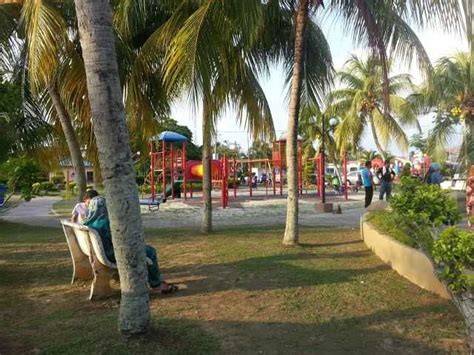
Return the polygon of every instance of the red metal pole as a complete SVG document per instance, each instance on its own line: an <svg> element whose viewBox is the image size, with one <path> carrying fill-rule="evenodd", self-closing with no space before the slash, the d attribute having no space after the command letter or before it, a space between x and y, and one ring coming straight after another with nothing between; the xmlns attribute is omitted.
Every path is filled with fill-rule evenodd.
<svg viewBox="0 0 474 355"><path fill-rule="evenodd" d="M264 164L265 164L265 174L266 178L265 183L265 196L268 197L268 165L269 163L267 158Z"/></svg>
<svg viewBox="0 0 474 355"><path fill-rule="evenodd" d="M319 179L318 175L319 175L318 169L319 169L317 161L318 158L313 157L314 170L316 175L315 187L317 196L319 193Z"/></svg>
<svg viewBox="0 0 474 355"><path fill-rule="evenodd" d="M224 185L225 173L225 154L224 154L221 159L221 199L222 206L225 210L225 189Z"/></svg>
<svg viewBox="0 0 474 355"><path fill-rule="evenodd" d="M234 187L233 185L234 191L234 198L236 198L237 194L237 182L236 184L237 177L236 164L237 166L236 161L234 157L233 162L234 178Z"/></svg>
<svg viewBox="0 0 474 355"><path fill-rule="evenodd" d="M150 174L151 194L151 198L152 202L154 202L156 190L155 192L155 181L154 177L155 167L155 156L153 150L153 143L151 140L149 143L150 168Z"/></svg>
<svg viewBox="0 0 474 355"><path fill-rule="evenodd" d="M323 199L323 195L322 197L323 191L323 184L325 183L324 180L324 174L322 164L323 166L323 155L321 152L319 155L319 182L320 194L320 198Z"/></svg>
<svg viewBox="0 0 474 355"><path fill-rule="evenodd" d="M162 144L162 174L163 178L162 185L162 193L163 199L166 199L166 143L163 139Z"/></svg>
<svg viewBox="0 0 474 355"><path fill-rule="evenodd" d="M171 173L170 177L171 189L171 196L174 201L175 197L174 184L175 166L174 147L174 143L170 143L170 149L171 167Z"/></svg>
<svg viewBox="0 0 474 355"><path fill-rule="evenodd" d="M279 159L280 167L279 165L280 172L279 170L280 180L280 194L282 197L283 185L283 176L282 172L283 168L282 151L281 143L279 140L278 145L279 155Z"/></svg>
<svg viewBox="0 0 474 355"><path fill-rule="evenodd" d="M249 178L248 176L249 188L249 196L252 197L253 195L252 187L253 181L251 167L251 162L249 159L248 164L248 172Z"/></svg>
<svg viewBox="0 0 474 355"><path fill-rule="evenodd" d="M344 182L345 198L347 201L348 197L348 188L347 171L347 162L348 164L347 158L347 154L348 153L344 152L344 157L343 161L344 167Z"/></svg>
<svg viewBox="0 0 474 355"><path fill-rule="evenodd" d="M228 207L229 194L228 187L229 168L229 164L227 156L225 154L225 171L226 175L225 182L225 206Z"/></svg>
<svg viewBox="0 0 474 355"><path fill-rule="evenodd" d="M186 187L187 181L186 173L187 163L186 161L187 159L186 142L183 142L182 151L182 160L183 180L183 190L185 202L187 199L187 185Z"/></svg>
<svg viewBox="0 0 474 355"><path fill-rule="evenodd" d="M301 196L303 192L302 183L302 164L301 147L301 143L299 140L297 144L298 146L298 183L299 195Z"/></svg>

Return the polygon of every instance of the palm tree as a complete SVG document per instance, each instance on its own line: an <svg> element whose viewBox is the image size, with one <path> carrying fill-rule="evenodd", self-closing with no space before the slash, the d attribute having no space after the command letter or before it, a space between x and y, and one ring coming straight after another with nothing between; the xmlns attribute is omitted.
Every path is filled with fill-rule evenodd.
<svg viewBox="0 0 474 355"><path fill-rule="evenodd" d="M287 207L287 214L285 230L283 241L283 245L293 245L298 243L299 232L298 227L298 180L297 141L298 123L301 97L300 96L301 87L303 76L305 33L309 15L309 0L299 0L296 14L294 48L294 61L291 85L291 89L288 118L286 149L287 177L288 188Z"/></svg>
<svg viewBox="0 0 474 355"><path fill-rule="evenodd" d="M424 106L421 107L423 113L427 113L435 111L435 124L429 134L427 142L428 152L436 159L442 159L446 157L445 148L448 140L456 130L456 127L464 123L466 128L461 147L459 160L464 168L474 164L473 156L474 152L474 143L472 140L472 132L470 126L471 114L463 109L473 90L470 77L470 73L471 59L468 53L464 53L460 52L451 57L443 57L439 59L435 66L434 76L431 83L426 83L420 90L421 94L424 94Z"/></svg>
<svg viewBox="0 0 474 355"><path fill-rule="evenodd" d="M362 150L358 156L358 159L364 162L371 161L372 161L377 158L381 157L379 153L377 151L373 150L364 150L363 152Z"/></svg>
<svg viewBox="0 0 474 355"><path fill-rule="evenodd" d="M75 178L78 188L77 198L80 202L86 189L86 179L84 163L79 141L73 126L71 118L60 94L57 82L57 76L62 64L60 59L64 57L63 53L68 44L66 21L58 9L45 2L27 0L22 4L21 13L13 11L10 4L0 6L0 14L11 15L10 20L2 23L0 32L7 33L11 40L18 38L23 39L17 42L17 51L23 54L24 59L19 62L23 67L22 72L28 73L31 90L34 96L43 97L45 92L49 92L50 102L45 102L46 106L55 108L50 112L50 117L57 117L61 125L75 171ZM11 26L12 23L20 25L20 29ZM10 29L9 33L4 31Z"/></svg>
<svg viewBox="0 0 474 355"><path fill-rule="evenodd" d="M87 92L84 66L81 55L74 14L70 3L61 3L38 2L26 0L22 10L22 22L25 28L26 40L31 60L27 63L32 69L32 78L36 91L47 90L51 94L50 115L61 122L76 170L82 171L79 146L87 147L86 155L98 168L97 150L92 131L91 115ZM163 7L148 3L144 6L130 1L120 1L115 3L114 22L117 34L118 52L120 56L120 72L123 85L129 127L139 141L145 141L160 129L160 119L169 113L168 99L162 88L159 62L147 63L143 60L142 50L146 47L147 39L169 16ZM80 179L78 199L82 196L82 186L85 190L85 174L76 173L76 177ZM0 7L6 15L10 14L11 6L4 5ZM154 70L143 70L148 65L153 65Z"/></svg>
<svg viewBox="0 0 474 355"><path fill-rule="evenodd" d="M415 54L418 58L418 62L424 70L429 70L430 66L428 57L416 35L407 24L407 19L412 19L419 25L423 27L428 22L437 21L447 27L459 27L459 4L454 0L447 1L440 3L427 0L423 1L388 1L370 2L359 0L335 0L323 2L322 0L299 0L295 12L297 20L295 30L295 53L299 53L294 62L292 88L288 117L288 131L290 135L288 142L287 153L289 184L287 217L285 233L283 244L292 245L298 243L298 209L296 151L296 133L298 125L299 105L301 90L299 79L304 63L302 40L305 36L305 30L311 6L315 11L326 6L328 12L343 20L345 29L352 33L355 41L367 45L378 55L382 67L384 114L387 114L390 104L389 96L387 51L391 51L393 55L411 62Z"/></svg>
<svg viewBox="0 0 474 355"><path fill-rule="evenodd" d="M346 63L345 69L337 74L340 81L344 88L335 90L329 94L328 99L329 104L328 111L342 118L342 122L337 129L337 141L341 151L345 151L348 143L358 145L363 137L365 129L369 128L379 153L384 160L387 143L393 138L401 149L408 149L408 140L401 125L417 125L416 110L411 108L410 103L398 94L411 88L411 80L409 76L404 74L393 76L388 79L388 87L390 111L384 112L384 99L383 76L380 60L370 56L365 62L353 55Z"/></svg>
<svg viewBox="0 0 474 355"><path fill-rule="evenodd" d="M138 196L130 148L130 143L122 97L112 23L112 13L108 0L75 0L76 10L87 79L87 85L93 118L96 118L93 126L99 153L102 173L105 178L105 188L115 252L121 283L121 302L119 322L119 328L123 333L136 334L145 332L149 325L150 314L149 309L149 298L146 282L147 273L145 257L145 248Z"/></svg>
<svg viewBox="0 0 474 355"><path fill-rule="evenodd" d="M183 15L183 11L178 11L170 20L166 29L173 29L168 37L172 39L165 60L165 78L171 88L176 87L176 83L191 89L191 96L196 106L202 101L203 113L203 131L204 201L202 231L207 232L212 229L210 194L210 146L215 124L220 112L235 101L240 119L255 138L274 135L270 111L257 79L260 73L267 71L270 60L278 61L282 59L286 65L293 54L290 46L291 28L293 21L291 11L281 12L278 1L271 1L266 6L255 0L235 1L206 1L188 15ZM319 30L311 39L315 39L313 49L321 42L321 34ZM322 55L316 51L312 59L318 61ZM187 2L183 2L182 10L189 9ZM271 22L276 18L280 27ZM308 96L313 93L309 89ZM206 44L213 43L212 47Z"/></svg>

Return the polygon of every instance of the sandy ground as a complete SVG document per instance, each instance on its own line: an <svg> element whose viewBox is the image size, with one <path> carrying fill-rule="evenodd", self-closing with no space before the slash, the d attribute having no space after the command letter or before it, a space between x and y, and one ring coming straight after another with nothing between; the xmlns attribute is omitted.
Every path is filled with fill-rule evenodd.
<svg viewBox="0 0 474 355"><path fill-rule="evenodd" d="M262 226L267 225L271 226L284 225L286 217L286 199L284 198L246 200L240 199L236 201L230 200L229 208L223 209L216 198L213 208L213 223L216 228L232 226ZM315 206L320 203L318 199L306 197L300 200L300 225L305 226L321 226L328 227L333 226L358 227L360 218L364 211L362 202L363 193L352 195L350 200L346 201L341 197L329 196L328 201L341 206L342 214L323 213ZM201 221L201 210L199 200L195 199L185 202L181 199L169 200L160 206L160 211L150 212L146 206L142 206L142 219L145 228L199 228ZM27 203L25 202L0 214L0 218L7 221L42 226L59 227L60 216L53 215L51 211L52 205L61 198L55 197L38 197Z"/></svg>

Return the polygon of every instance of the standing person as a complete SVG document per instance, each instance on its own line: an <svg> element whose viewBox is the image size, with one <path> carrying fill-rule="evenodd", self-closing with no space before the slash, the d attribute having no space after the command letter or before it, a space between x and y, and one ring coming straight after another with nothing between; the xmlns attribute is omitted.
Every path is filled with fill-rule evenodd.
<svg viewBox="0 0 474 355"><path fill-rule="evenodd" d="M371 161L367 161L365 164L365 168L361 170L362 181L365 191L365 208L366 208L371 204L373 196L373 176L371 170L370 170L372 166Z"/></svg>
<svg viewBox="0 0 474 355"><path fill-rule="evenodd" d="M432 184L440 186L440 185L443 180L443 178L440 172L440 165L437 163L432 163L428 171L425 176L424 181L429 184Z"/></svg>
<svg viewBox="0 0 474 355"><path fill-rule="evenodd" d="M384 195L386 195L386 200L388 201L390 199L391 195L392 187L392 183L396 175L394 171L390 166L390 162L389 161L385 161L383 166L377 171L377 177L379 178L381 185L379 197L379 201L384 199Z"/></svg>

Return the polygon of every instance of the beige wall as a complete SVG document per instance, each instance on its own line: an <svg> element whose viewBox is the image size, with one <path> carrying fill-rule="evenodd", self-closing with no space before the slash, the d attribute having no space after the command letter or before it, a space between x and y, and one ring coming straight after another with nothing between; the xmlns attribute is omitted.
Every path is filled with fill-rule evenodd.
<svg viewBox="0 0 474 355"><path fill-rule="evenodd" d="M425 254L420 251L407 246L397 241L390 237L377 232L369 223L361 220L361 236L367 246L381 259L393 268L393 269L413 283L425 289L435 293L446 299L451 299L450 295L446 288L435 275L433 265Z"/></svg>
<svg viewBox="0 0 474 355"><path fill-rule="evenodd" d="M65 181L73 182L74 180L74 169L71 167L67 168L66 167L62 168L56 172L50 172L49 175L49 179L51 180L53 176L58 175L56 174L61 173L65 176ZM86 176L90 176L91 172L93 177L93 171L94 171L92 167L87 167L85 168L86 174ZM92 179L87 178L87 182L88 184L93 182Z"/></svg>

